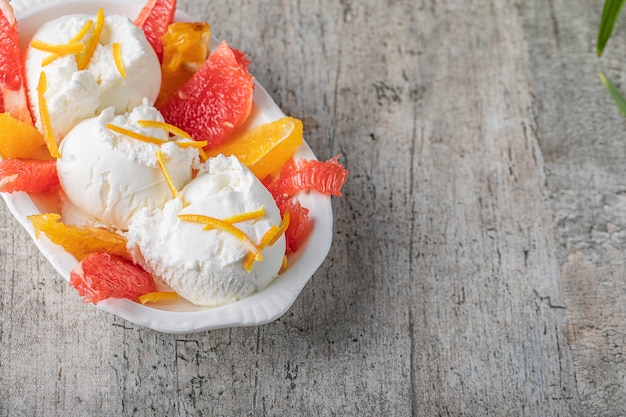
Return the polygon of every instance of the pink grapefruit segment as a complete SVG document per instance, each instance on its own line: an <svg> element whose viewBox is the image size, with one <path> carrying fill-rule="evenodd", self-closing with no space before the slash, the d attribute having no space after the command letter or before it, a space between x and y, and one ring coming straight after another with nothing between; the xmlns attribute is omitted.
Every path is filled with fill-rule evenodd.
<svg viewBox="0 0 626 417"><path fill-rule="evenodd" d="M298 192L314 190L326 195L341 196L341 190L347 179L348 171L338 162L339 154L325 162L302 159L295 161L291 158L282 168L277 179L267 178L264 183L274 198L283 216L287 211L291 218L288 229L285 234L287 245L287 253L296 252L301 245L307 238L312 230L312 224L308 219L309 210L304 207L294 198Z"/></svg>
<svg viewBox="0 0 626 417"><path fill-rule="evenodd" d="M157 291L154 281L151 275L138 265L117 256L102 252L92 254L83 259L70 273L70 285L74 287L85 302L96 304L101 301L110 298L126 298L137 302L139 297L144 294Z"/></svg>
<svg viewBox="0 0 626 417"><path fill-rule="evenodd" d="M173 22L176 9L176 0L149 0L140 12L134 22L138 27L142 29L148 41L151 45L161 61L163 54L163 47L162 36L166 33L168 25Z"/></svg>
<svg viewBox="0 0 626 417"><path fill-rule="evenodd" d="M191 135L197 141L207 141L209 148L220 144L239 126L245 121L250 114L253 100L254 79L247 71L247 60L242 53L233 49L223 41L186 84L174 94L170 100L160 109L167 122L179 127Z"/></svg>
<svg viewBox="0 0 626 417"><path fill-rule="evenodd" d="M8 112L14 117L28 124L33 124L31 115L29 110L24 79L24 67L22 62L16 21L12 7L7 0L0 0L0 112Z"/></svg>
<svg viewBox="0 0 626 417"><path fill-rule="evenodd" d="M6 159L0 161L0 192L5 192L10 193L20 191L32 193L53 191L59 184L55 160L14 159Z"/></svg>
<svg viewBox="0 0 626 417"><path fill-rule="evenodd" d="M301 191L315 190L323 194L328 195L341 196L341 190L347 179L348 171L338 162L339 154L325 162L314 160L307 160L303 159L296 161L292 159L287 162L281 169L278 179L268 185L268 188L273 195L281 195L290 197Z"/></svg>

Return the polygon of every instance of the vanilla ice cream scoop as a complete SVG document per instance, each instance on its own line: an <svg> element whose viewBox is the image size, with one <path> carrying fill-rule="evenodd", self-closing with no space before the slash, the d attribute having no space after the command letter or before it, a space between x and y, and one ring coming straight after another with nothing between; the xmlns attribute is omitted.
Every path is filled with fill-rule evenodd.
<svg viewBox="0 0 626 417"><path fill-rule="evenodd" d="M162 207L173 195L158 164L156 154L160 148L175 188L180 189L192 179L192 166L198 165L198 150L193 148L182 148L172 141L159 145L142 141L113 131L106 126L109 124L168 141L168 135L163 129L139 127L138 121L143 120L163 121L161 114L146 101L128 114L115 116L113 107L107 108L99 116L82 121L67 134L60 146L61 157L57 161L57 168L63 195L63 220L71 224L98 225L126 231L131 216L140 208L156 209ZM173 138L182 141L190 141L187 139Z"/></svg>
<svg viewBox="0 0 626 417"><path fill-rule="evenodd" d="M157 55L146 39L144 33L128 17L120 15L105 16L104 24L97 46L88 66L82 71L78 70L76 55L70 54L60 56L43 67L41 62L52 54L29 46L26 55L26 74L30 103L36 119L37 127L41 129L41 121L39 116L37 87L42 70L46 73L47 87L44 96L50 116L52 130L57 141L61 140L74 125L83 120L97 115L104 109L112 106L117 114L123 114L141 103L145 97L153 104L159 92L161 80L160 64ZM89 15L68 15L46 23L35 33L32 39L55 45L64 45L77 35L89 19L95 22L91 27L95 26L96 17ZM121 59L125 74L125 79L116 65L113 50L113 44L119 44ZM91 31L80 41L84 43L91 35Z"/></svg>
<svg viewBox="0 0 626 417"><path fill-rule="evenodd" d="M222 220L228 217L257 210L263 206L265 214L261 218L235 223L236 227L256 243L260 242L265 233L273 226L279 226L281 222L280 213L270 193L254 175L234 157L219 156L208 160L196 178L189 183L180 193L181 197L170 201L161 209L141 209L131 219L127 236L129 249L134 259L148 271L160 278L182 297L197 305L214 306L236 301L264 288L276 277L281 268L285 251L284 235L273 245L263 249L263 261L255 262L249 273L243 265L249 250L234 234L213 228L205 231L204 224L181 220L178 214L192 214L208 216Z"/></svg>

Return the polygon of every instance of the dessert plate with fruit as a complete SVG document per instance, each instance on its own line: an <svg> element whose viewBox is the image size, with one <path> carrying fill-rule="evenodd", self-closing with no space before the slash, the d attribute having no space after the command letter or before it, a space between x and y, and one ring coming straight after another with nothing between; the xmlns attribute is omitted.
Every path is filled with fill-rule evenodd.
<svg viewBox="0 0 626 417"><path fill-rule="evenodd" d="M247 55L226 43L211 39L209 23L195 21L176 9L176 0L102 0L98 1L2 0L0 22L1 49L0 75L0 168L0 194L17 220L31 236L39 250L85 302L137 324L168 333L187 333L227 327L260 325L284 315L325 258L332 243L331 195L339 196L348 174L336 157L320 163L304 140L301 121L286 116L249 72Z"/></svg>

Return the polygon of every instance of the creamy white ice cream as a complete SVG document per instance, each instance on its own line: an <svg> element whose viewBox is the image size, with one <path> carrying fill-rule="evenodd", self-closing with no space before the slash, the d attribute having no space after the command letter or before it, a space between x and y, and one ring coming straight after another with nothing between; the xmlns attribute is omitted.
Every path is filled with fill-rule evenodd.
<svg viewBox="0 0 626 417"><path fill-rule="evenodd" d="M131 110L146 98L153 104L159 92L161 80L160 64L157 55L146 39L144 33L125 16L119 15L106 16L99 43L87 68L82 71L78 71L75 55L65 55L42 67L42 60L51 54L29 46L26 56L26 73L30 104L36 117L37 127L41 129L38 107L37 86L41 72L45 70L47 81L47 89L44 95L50 116L53 132L57 141L61 140L73 126L84 119L96 116L104 109L112 106L117 114L122 114ZM85 23L91 18L95 23L95 16L85 15L68 15L46 23L36 32L33 38L50 44L65 44L78 33ZM122 60L127 78L123 78L115 64L112 48L113 43L120 43Z"/></svg>
<svg viewBox="0 0 626 417"><path fill-rule="evenodd" d="M172 141L160 146L131 138L108 129L106 125L111 124L157 138L168 139L168 134L161 129L139 127L137 123L141 119L163 121L161 114L146 101L127 114L115 116L113 107L107 108L97 117L84 120L67 134L60 146L61 157L57 161L59 180L64 194L63 215L64 221L71 224L100 225L126 231L131 216L141 208L154 209L161 208L173 195L157 163L156 154L159 147L163 153L167 168L175 186L180 189L192 179L192 166L198 162L198 149L181 148Z"/></svg>
<svg viewBox="0 0 626 417"><path fill-rule="evenodd" d="M267 286L279 273L285 251L285 240L283 235L273 246L263 249L263 261L255 263L251 271L246 271L243 264L248 251L241 241L228 232L214 229L205 231L202 224L179 220L178 214L198 214L223 219L230 216L256 210L263 206L266 214L259 219L236 223L237 227L249 236L253 242L258 243L271 226L280 226L281 216L272 196L254 175L234 157L227 157L220 155L204 164L198 176L182 190L180 199L172 199L161 209L146 208L138 211L131 219L127 236L128 246L136 261L152 274L161 278L180 295L195 304L213 306L232 302L245 297Z"/></svg>

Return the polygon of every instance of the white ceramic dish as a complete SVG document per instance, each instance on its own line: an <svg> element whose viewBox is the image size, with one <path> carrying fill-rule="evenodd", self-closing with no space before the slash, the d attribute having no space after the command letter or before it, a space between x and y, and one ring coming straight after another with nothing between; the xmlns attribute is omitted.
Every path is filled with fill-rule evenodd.
<svg viewBox="0 0 626 417"><path fill-rule="evenodd" d="M97 307L134 323L166 333L187 333L229 327L260 325L275 320L288 310L305 285L324 260L330 248L332 239L332 212L330 198L316 193L311 193L300 196L300 202L310 210L310 217L314 223L313 231L307 242L297 253L289 256L289 268L265 289L235 303L215 308L199 308L183 300L151 306L142 305L125 299L111 299L100 302ZM60 16L73 13L96 13L99 7L104 7L105 14L126 14L133 20L145 3L141 0L86 0L82 1L48 0L12 0L12 4L17 18L21 44L23 49L37 28L45 22ZM26 216L55 210L55 203L40 197L23 193L1 194L11 212L33 239L41 252L58 272L68 281L70 272L78 262L74 257L46 239L35 239L33 228ZM278 119L284 115L265 90L257 83L255 87L254 99L255 109L251 115L250 126ZM296 157L316 158L306 143L297 150ZM191 21L191 17L177 11L176 20ZM210 24L217 26L220 21L214 21Z"/></svg>

